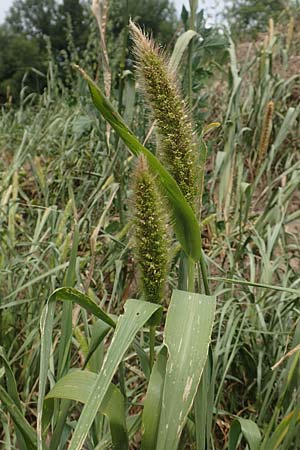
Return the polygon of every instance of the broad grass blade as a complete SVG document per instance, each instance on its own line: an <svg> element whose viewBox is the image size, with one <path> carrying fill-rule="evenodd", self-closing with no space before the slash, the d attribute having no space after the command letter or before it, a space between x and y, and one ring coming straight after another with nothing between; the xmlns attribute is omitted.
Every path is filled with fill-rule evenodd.
<svg viewBox="0 0 300 450"><path fill-rule="evenodd" d="M216 297L176 290L173 294L167 316L164 342L168 349L169 354L163 391L162 407L158 432L158 438L156 450L177 449L181 433L194 399L207 358L214 318L216 303Z"/></svg>
<svg viewBox="0 0 300 450"><path fill-rule="evenodd" d="M277 150L283 142L291 130L296 120L300 113L300 105L296 108L290 107L287 112L283 122L279 131L276 137L276 139L273 145L273 150Z"/></svg>
<svg viewBox="0 0 300 450"><path fill-rule="evenodd" d="M133 133L124 122L122 118L103 94L100 89L86 73L79 67L75 66L88 83L92 99L96 107L105 119L112 127L136 157L141 153L146 156L148 163L151 168L157 175L163 189L169 201L174 220L174 225L177 237L186 253L196 261L200 260L201 250L201 237L199 224L195 215L191 207L188 203L174 179L155 156L141 144Z"/></svg>
<svg viewBox="0 0 300 450"><path fill-rule="evenodd" d="M85 442L86 437L93 422L97 412L101 405L104 399L113 377L121 361L127 350L132 343L136 334L147 322L161 307L155 304L134 300L129 300L126 302L124 315L120 316L117 325L113 339L107 353L100 372L97 376L95 383L93 384L91 393L87 400L75 429L73 437L70 445L69 450L80 450Z"/></svg>
<svg viewBox="0 0 300 450"><path fill-rule="evenodd" d="M249 445L250 450L259 450L260 445L261 441L261 436L260 431L257 425L252 421L248 419L238 418L234 420L231 426L229 436L229 441L228 450L235 450L241 433Z"/></svg>
<svg viewBox="0 0 300 450"><path fill-rule="evenodd" d="M110 424L113 448L121 450L128 450L128 438L126 425L124 399L118 388L113 384L111 383L104 398L99 410L100 412L108 417ZM56 398L73 400L85 404L92 392L92 390L97 378L97 374L89 371L76 369L71 371L65 376L59 380L53 388L47 395L44 400Z"/></svg>

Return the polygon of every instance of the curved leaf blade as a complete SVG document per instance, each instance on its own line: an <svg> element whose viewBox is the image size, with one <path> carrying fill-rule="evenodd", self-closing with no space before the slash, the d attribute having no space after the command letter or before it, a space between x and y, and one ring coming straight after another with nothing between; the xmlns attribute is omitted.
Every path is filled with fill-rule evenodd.
<svg viewBox="0 0 300 450"><path fill-rule="evenodd" d="M199 36L199 35L196 31L192 30L188 30L182 34L177 40L172 54L169 63L169 68L174 71L178 70L179 65L184 53L188 47L191 41L195 36Z"/></svg>
<svg viewBox="0 0 300 450"><path fill-rule="evenodd" d="M251 420L238 417L233 422L230 429L229 436L229 443L228 450L236 450L236 446L239 438L241 434L243 435L249 445L250 450L259 450L261 441L261 436L260 431L257 425Z"/></svg>
<svg viewBox="0 0 300 450"><path fill-rule="evenodd" d="M111 383L100 407L100 412L108 417L110 424L113 447L120 450L128 450L128 437L125 416L124 398L117 387ZM85 404L89 396L91 395L93 386L97 378L97 374L86 370L75 369L70 372L59 380L45 398L44 400L56 398L73 400Z"/></svg>
<svg viewBox="0 0 300 450"><path fill-rule="evenodd" d="M77 304L84 308L88 312L93 314L111 327L115 328L117 326L112 318L108 315L89 297L83 293L73 288L63 287L55 290L51 296L49 301L59 300L64 301L69 301Z"/></svg>
<svg viewBox="0 0 300 450"><path fill-rule="evenodd" d="M39 389L37 413L37 424L38 450L43 450L42 438L43 422L43 405L45 394L48 375L49 362L52 344L52 336L55 307L55 302L59 300L64 301L70 301L78 304L94 315L102 320L111 327L115 328L116 324L102 309L87 296L78 290L71 288L59 288L53 292L43 310L40 322L41 341L40 364L39 385Z"/></svg>

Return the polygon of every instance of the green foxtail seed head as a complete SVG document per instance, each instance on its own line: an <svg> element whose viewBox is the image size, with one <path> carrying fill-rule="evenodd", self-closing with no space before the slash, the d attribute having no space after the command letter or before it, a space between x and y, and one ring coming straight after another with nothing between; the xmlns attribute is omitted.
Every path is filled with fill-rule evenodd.
<svg viewBox="0 0 300 450"><path fill-rule="evenodd" d="M131 22L130 25L131 33L134 43L134 49L137 61L138 72L145 92L146 97L151 107L157 128L160 142L160 155L170 172L177 182L187 200L194 209L199 201L199 194L200 190L198 157L196 145L193 132L193 127L188 115L185 103L181 98L178 91L174 74L169 68L166 58L151 39L147 38L136 25Z"/></svg>
<svg viewBox="0 0 300 450"><path fill-rule="evenodd" d="M135 232L136 238L136 250L141 277L142 288L146 301L154 303L158 303L162 301L167 272L168 255L167 252L168 240L165 217L162 202L153 177L148 168L145 158L142 154L139 158L134 177Z"/></svg>
<svg viewBox="0 0 300 450"><path fill-rule="evenodd" d="M263 122L261 134L258 155L259 153L258 162L262 162L263 158L264 158L269 146L273 123L274 106L274 102L270 101L267 105L265 110L265 114Z"/></svg>

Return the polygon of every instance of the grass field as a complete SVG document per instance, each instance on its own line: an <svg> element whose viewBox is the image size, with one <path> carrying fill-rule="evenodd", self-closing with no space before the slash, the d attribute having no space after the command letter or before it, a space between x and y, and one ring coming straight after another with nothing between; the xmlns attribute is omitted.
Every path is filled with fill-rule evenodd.
<svg viewBox="0 0 300 450"><path fill-rule="evenodd" d="M144 81L128 72L110 94L112 106L98 103L99 113L93 104L85 78L69 66L72 88L63 88L54 62L49 62L47 90L40 96L22 91L18 108L8 102L1 108L0 123L0 247L0 415L0 449L92 449L207 449L300 450L300 325L299 321L300 275L300 121L299 30L271 25L269 33L246 45L236 45L229 39L224 63L215 62L214 72L199 85L196 67L203 50L193 34L185 34L171 59L176 71L177 86L181 87L198 140L202 160L196 171L196 191L185 189L172 166L172 159L161 155L179 139L179 127L173 132L165 121L169 106L156 111L157 87L140 89ZM142 249L143 236L137 235L139 199L138 182L149 183L151 203L143 224L149 247ZM151 296L156 264L166 258L162 287L155 284L156 303ZM161 244L156 248L150 218L164 219ZM134 142L135 137L164 163L160 165L146 153L144 159L137 155L144 151ZM108 68L96 83L105 92L110 73ZM117 109L134 134L129 134L116 116ZM76 61L93 76L93 67L85 61ZM183 123L182 142L189 124ZM210 345L210 323L214 319ZM200 225L202 240L196 235ZM172 376L171 362L177 370ZM141 69L147 65L142 58Z"/></svg>

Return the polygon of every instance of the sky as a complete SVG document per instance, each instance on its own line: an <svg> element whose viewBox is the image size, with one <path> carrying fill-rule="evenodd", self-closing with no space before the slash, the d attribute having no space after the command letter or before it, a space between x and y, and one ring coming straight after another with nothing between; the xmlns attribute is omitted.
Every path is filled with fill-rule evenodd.
<svg viewBox="0 0 300 450"><path fill-rule="evenodd" d="M209 15L213 17L215 16L216 11L219 11L223 2L222 0L200 0L199 2L199 6L204 7L208 14ZM12 4L14 0L0 0L0 23L2 23L7 12L9 8ZM179 13L180 12L183 4L189 9L189 0L173 0L173 2L176 6L176 7ZM38 1L40 0L35 0Z"/></svg>

